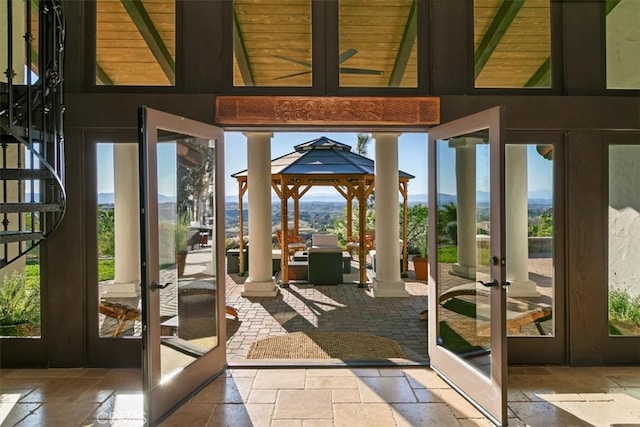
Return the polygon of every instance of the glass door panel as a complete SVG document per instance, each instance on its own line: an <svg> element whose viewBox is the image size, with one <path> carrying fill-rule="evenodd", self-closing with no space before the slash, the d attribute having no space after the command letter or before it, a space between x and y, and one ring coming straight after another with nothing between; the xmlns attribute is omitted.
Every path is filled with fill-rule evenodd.
<svg viewBox="0 0 640 427"><path fill-rule="evenodd" d="M430 212L436 213L429 216L430 295L429 304L429 350L432 368L458 389L474 404L495 422L502 424L506 423L506 347L505 304L506 270L503 215L504 209L504 148L501 144L500 109L494 108L429 130L430 165L429 170L429 194Z"/></svg>
<svg viewBox="0 0 640 427"><path fill-rule="evenodd" d="M554 148L552 144L514 144L510 143L505 145L505 217L506 235L507 279L510 283L507 294L507 332L509 336L530 337L552 337L556 335L554 314L555 292L554 232L553 161Z"/></svg>
<svg viewBox="0 0 640 427"><path fill-rule="evenodd" d="M640 233L640 191L637 185L640 175L640 145L632 145L610 144L609 149L609 192L608 215L608 326L609 336L616 337L640 336L640 273L640 244L638 240Z"/></svg>
<svg viewBox="0 0 640 427"><path fill-rule="evenodd" d="M219 281L217 272L223 272L223 230L224 222L222 201L223 165L223 131L218 128L142 107L141 182L142 205L141 228L142 251L143 373L146 417L151 424L160 420L193 392L220 372L225 367L224 279Z"/></svg>

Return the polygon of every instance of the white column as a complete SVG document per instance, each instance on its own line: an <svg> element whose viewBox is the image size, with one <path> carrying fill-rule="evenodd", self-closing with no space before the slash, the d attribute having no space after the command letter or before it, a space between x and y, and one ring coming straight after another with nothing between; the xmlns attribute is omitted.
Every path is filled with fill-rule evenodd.
<svg viewBox="0 0 640 427"><path fill-rule="evenodd" d="M114 221L115 273L114 282L107 285L106 289L102 296L108 298L117 298L136 297L140 296L140 242L139 203L138 149L137 144L114 144Z"/></svg>
<svg viewBox="0 0 640 427"><path fill-rule="evenodd" d="M372 135L375 140L375 193L376 201L375 205L376 225L376 276L373 281L373 293L375 297L405 297L409 296L404 283L400 277L399 220L399 202L398 139L399 133L380 133Z"/></svg>
<svg viewBox="0 0 640 427"><path fill-rule="evenodd" d="M458 250L458 260L452 267L451 274L475 280L476 266L476 174L476 139L468 138L456 138L450 142L450 146L455 147L457 203L457 228Z"/></svg>
<svg viewBox="0 0 640 427"><path fill-rule="evenodd" d="M273 134L269 132L248 132L244 134L247 138L248 173L247 180L248 204L249 269L242 296L267 297L278 295L279 290L272 275L272 268L271 253L272 249L271 216L271 192L270 145Z"/></svg>
<svg viewBox="0 0 640 427"><path fill-rule="evenodd" d="M541 295L536 288L535 282L529 280L528 263L528 193L527 160L527 145L512 145L505 146L505 205L506 216L505 220L506 234L506 266L507 280L511 283L507 289L509 297L536 297Z"/></svg>

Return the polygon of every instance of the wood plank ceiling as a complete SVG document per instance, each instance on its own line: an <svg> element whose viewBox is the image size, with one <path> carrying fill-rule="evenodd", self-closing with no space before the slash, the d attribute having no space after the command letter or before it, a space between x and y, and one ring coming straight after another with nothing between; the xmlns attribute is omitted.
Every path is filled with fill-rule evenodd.
<svg viewBox="0 0 640 427"><path fill-rule="evenodd" d="M417 87L417 18L415 0L340 0L338 21L340 76L341 87ZM234 0L234 85L239 86L275 86L308 87L312 86L312 31L311 0ZM124 85L172 85L175 79L175 0L97 0L97 83ZM474 0L474 35L476 74L476 87L505 87L550 86L550 0Z"/></svg>
<svg viewBox="0 0 640 427"><path fill-rule="evenodd" d="M154 85L161 86L174 84L175 78L175 0L146 0L142 1L120 0L97 0L96 62L96 84L131 85Z"/></svg>

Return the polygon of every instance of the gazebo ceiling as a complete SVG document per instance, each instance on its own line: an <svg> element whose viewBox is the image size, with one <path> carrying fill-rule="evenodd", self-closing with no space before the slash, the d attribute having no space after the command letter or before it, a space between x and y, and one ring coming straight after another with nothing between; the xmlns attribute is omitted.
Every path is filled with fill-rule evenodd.
<svg viewBox="0 0 640 427"><path fill-rule="evenodd" d="M234 83L243 86L311 86L312 34L311 0L234 0ZM175 80L175 0L97 0L96 80L98 84L135 85L171 85ZM339 0L339 23L340 85L376 87L397 86L415 87L417 83L415 0ZM523 87L550 84L550 0L474 0L474 38L477 87Z"/></svg>
<svg viewBox="0 0 640 427"><path fill-rule="evenodd" d="M322 181L326 181L326 185L334 185L335 179L340 178L351 178L366 177L372 180L375 172L373 160L351 151L351 146L335 141L324 136L295 146L294 151L283 156L273 159L271 163L271 176L283 176L290 177L295 176L313 180L315 185L322 185ZM247 180L247 169L230 175L239 180ZM399 170L399 179L406 182L415 176Z"/></svg>

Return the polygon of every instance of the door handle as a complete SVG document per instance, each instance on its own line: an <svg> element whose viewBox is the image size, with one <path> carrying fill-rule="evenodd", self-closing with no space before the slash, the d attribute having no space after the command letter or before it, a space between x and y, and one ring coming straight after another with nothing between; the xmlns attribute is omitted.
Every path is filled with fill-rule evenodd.
<svg viewBox="0 0 640 427"><path fill-rule="evenodd" d="M151 283L150 288L152 290L156 290L160 289L161 290L166 288L172 283L170 282L163 285L160 284L156 281L155 281Z"/></svg>
<svg viewBox="0 0 640 427"><path fill-rule="evenodd" d="M490 287L497 287L498 285L498 283L496 279L493 279L493 280L489 282L479 281L477 282L486 287L492 288Z"/></svg>

